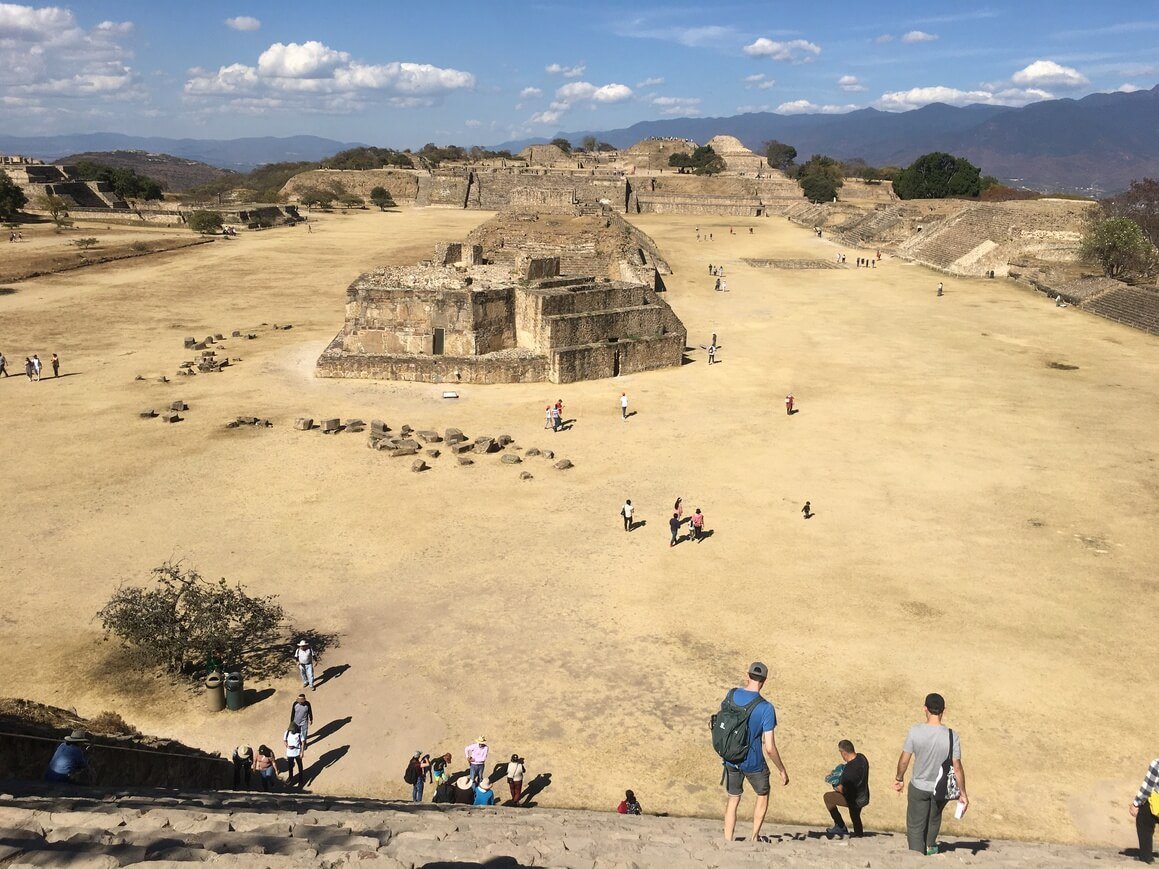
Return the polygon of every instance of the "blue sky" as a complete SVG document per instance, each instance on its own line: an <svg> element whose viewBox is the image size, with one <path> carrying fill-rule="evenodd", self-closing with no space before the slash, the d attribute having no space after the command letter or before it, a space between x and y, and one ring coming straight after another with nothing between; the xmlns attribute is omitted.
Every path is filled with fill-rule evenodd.
<svg viewBox="0 0 1159 869"><path fill-rule="evenodd" d="M654 5L623 2L397 2L393 0L310 2L139 0L86 0L58 6L0 2L0 132L17 135L111 131L134 134L208 138L308 134L397 148L436 143L486 144L566 130L613 129L646 119L688 116L726 116L748 111L841 112L869 106L897 112L933 102L1018 104L1120 89L1152 88L1159 80L1159 3L1131 0L1094 3L1069 0L1014 0L982 6L963 2L670 2Z"/></svg>

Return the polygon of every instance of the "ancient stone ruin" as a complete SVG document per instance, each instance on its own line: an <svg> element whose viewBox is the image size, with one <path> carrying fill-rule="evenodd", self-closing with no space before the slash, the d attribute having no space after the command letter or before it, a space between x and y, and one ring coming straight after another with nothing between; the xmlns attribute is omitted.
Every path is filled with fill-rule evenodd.
<svg viewBox="0 0 1159 869"><path fill-rule="evenodd" d="M129 205L105 181L81 181L74 166L46 164L39 160L20 156L0 156L0 171L7 175L25 194L34 206L38 198L45 195L59 196L70 210L81 211L88 209L107 211L129 211Z"/></svg>
<svg viewBox="0 0 1159 869"><path fill-rule="evenodd" d="M484 258L484 246L470 243L437 244L434 259L414 266L381 268L361 275L348 287L345 325L317 361L317 376L424 381L445 383L566 382L607 377L681 364L687 332L683 324L658 293L659 271L637 247L635 262L617 265L610 253L602 264L596 252L601 246L592 241L589 274L561 275L561 253L568 249L566 240L558 241L554 254L540 246L531 255L505 245L502 262ZM616 272L631 279L613 279Z"/></svg>

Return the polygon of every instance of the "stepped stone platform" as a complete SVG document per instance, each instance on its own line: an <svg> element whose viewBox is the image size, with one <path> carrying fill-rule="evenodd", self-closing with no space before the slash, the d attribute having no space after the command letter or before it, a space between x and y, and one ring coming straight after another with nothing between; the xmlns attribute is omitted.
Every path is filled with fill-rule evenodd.
<svg viewBox="0 0 1159 869"><path fill-rule="evenodd" d="M1159 292L1123 285L1088 296L1081 303L1082 309L1153 334L1159 334Z"/></svg>
<svg viewBox="0 0 1159 869"><path fill-rule="evenodd" d="M826 839L821 829L765 824L763 842L721 842L720 820L641 816L535 807L475 808L282 793L67 788L12 781L0 783L0 863L7 867L50 866L108 869L133 866L157 868L201 862L238 867L341 867L351 865L397 869L426 866L569 867L581 869L779 866L844 869L948 864L987 867L1089 867L1099 861L1123 862L1123 851L1106 848L944 838L942 854L933 859L907 852L902 833L876 833L857 840Z"/></svg>

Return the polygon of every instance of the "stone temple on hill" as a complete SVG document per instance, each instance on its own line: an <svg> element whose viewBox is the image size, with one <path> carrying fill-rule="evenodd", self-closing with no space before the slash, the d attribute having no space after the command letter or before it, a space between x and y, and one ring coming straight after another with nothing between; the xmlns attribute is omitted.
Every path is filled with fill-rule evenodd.
<svg viewBox="0 0 1159 869"><path fill-rule="evenodd" d="M414 266L380 268L360 276L347 290L345 326L318 359L317 376L424 381L440 383L571 382L678 365L682 362L687 330L652 285L603 277L561 276L559 257L520 256L515 262L487 263L480 245L446 243L437 245L435 259Z"/></svg>

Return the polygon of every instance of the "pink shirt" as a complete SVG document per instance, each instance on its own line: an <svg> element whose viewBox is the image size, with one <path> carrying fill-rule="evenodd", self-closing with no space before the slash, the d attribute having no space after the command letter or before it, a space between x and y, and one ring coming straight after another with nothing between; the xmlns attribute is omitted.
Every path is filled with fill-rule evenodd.
<svg viewBox="0 0 1159 869"><path fill-rule="evenodd" d="M484 744L473 743L466 747L466 756L469 762L478 764L485 763L488 755L488 746Z"/></svg>

